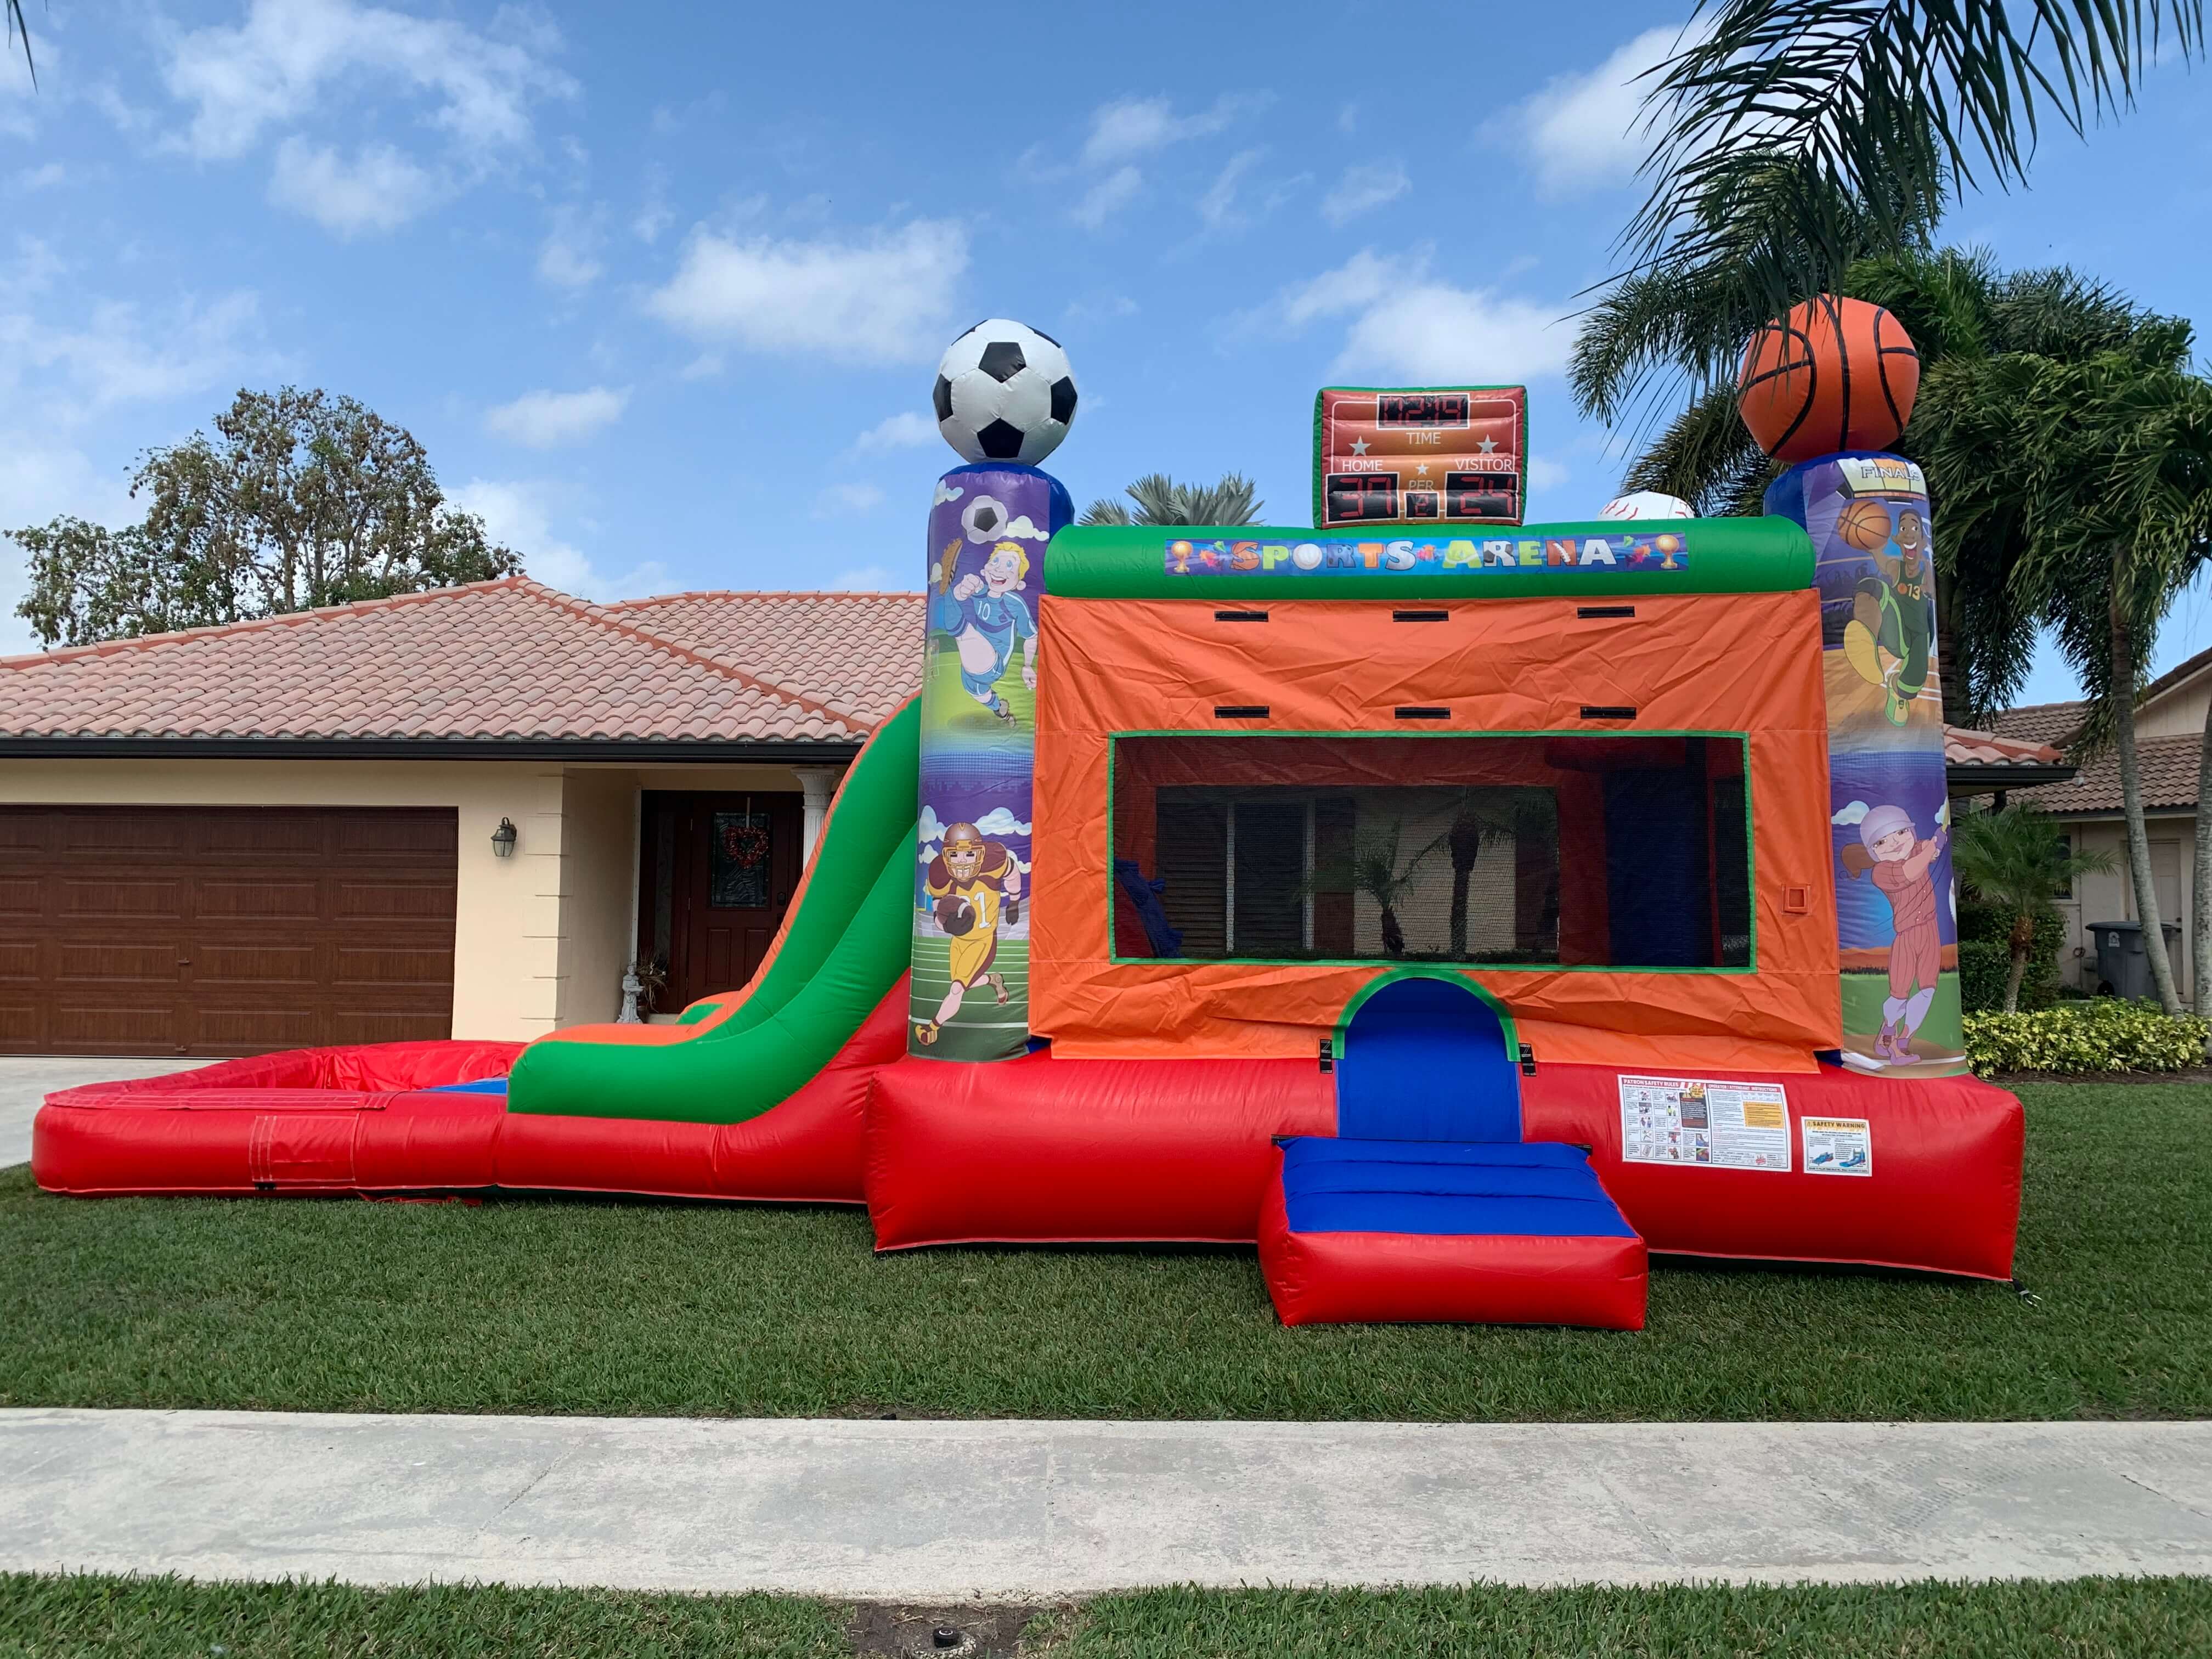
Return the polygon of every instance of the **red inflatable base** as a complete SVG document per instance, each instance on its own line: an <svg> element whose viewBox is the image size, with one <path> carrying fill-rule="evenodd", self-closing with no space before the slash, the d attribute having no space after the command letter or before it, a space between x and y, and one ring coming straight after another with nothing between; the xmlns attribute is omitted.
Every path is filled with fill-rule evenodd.
<svg viewBox="0 0 2212 1659"><path fill-rule="evenodd" d="M879 1073L868 1117L867 1197L878 1249L969 1242L1252 1242L1262 1194L1275 1166L1273 1136L1335 1133L1333 1079L1306 1061L1055 1060L1041 1053L986 1066L908 1057Z"/></svg>
<svg viewBox="0 0 2212 1659"><path fill-rule="evenodd" d="M1547 1065L1522 1080L1523 1138L1587 1146L1601 1184L1653 1252L1911 1268L2002 1280L2011 1278L2021 1192L2025 1117L2016 1097L1971 1076L1888 1079L1825 1066L1814 1073L1725 1073L1726 1080L1776 1083L1786 1096L1789 1167L1766 1170L1625 1160L1620 1072L1608 1067ZM1806 1119L1862 1122L1870 1155L1863 1174L1820 1172L1806 1167Z"/></svg>
<svg viewBox="0 0 2212 1659"><path fill-rule="evenodd" d="M441 1085L505 1075L521 1044L460 1042L382 1045L373 1048L308 1050L224 1062L169 1077L89 1086L52 1096L34 1120L32 1169L41 1188L75 1195L314 1194L494 1188L790 1201L861 1202L862 1120L873 1070L904 1050L904 981L900 982L834 1060L800 1091L757 1118L732 1125L508 1114L504 1095L432 1092Z"/></svg>
<svg viewBox="0 0 2212 1659"><path fill-rule="evenodd" d="M1259 1223L1258 1252L1269 1294L1282 1323L1445 1322L1565 1325L1637 1331L1644 1326L1648 1282L1647 1247L1637 1238L1497 1236L1438 1236L1364 1232L1294 1233L1288 1225L1279 1185L1270 1182Z"/></svg>

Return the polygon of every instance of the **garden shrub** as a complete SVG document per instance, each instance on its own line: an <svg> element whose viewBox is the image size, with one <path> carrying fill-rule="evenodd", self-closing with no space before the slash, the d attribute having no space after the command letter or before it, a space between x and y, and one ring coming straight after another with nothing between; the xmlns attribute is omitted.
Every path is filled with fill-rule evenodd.
<svg viewBox="0 0 2212 1659"><path fill-rule="evenodd" d="M1962 1005L1967 1011L2002 1009L2006 976L2009 970L2010 913L1973 898L1961 896L1957 913L1959 963ZM2019 991L2021 1009L2048 1007L2063 995L2057 963L2065 935L2064 921L2054 908L2038 915L2028 968Z"/></svg>
<svg viewBox="0 0 2212 1659"><path fill-rule="evenodd" d="M1969 1063L1977 1073L2020 1071L2084 1073L2133 1071L2172 1072L2205 1065L2207 1035L2212 1035L2212 1021L2191 1015L2168 1017L2155 1005L2099 998L2009 1015L1998 1012L1968 1012L1963 1021Z"/></svg>

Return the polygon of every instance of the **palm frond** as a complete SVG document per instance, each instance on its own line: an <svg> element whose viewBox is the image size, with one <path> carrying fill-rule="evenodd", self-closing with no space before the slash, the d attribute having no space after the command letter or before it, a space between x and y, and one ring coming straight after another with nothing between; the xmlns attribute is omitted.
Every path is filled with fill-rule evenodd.
<svg viewBox="0 0 2212 1659"><path fill-rule="evenodd" d="M1700 516L1758 514L1763 510L1763 493L1781 469L1758 447L1739 416L1736 388L1723 382L1707 388L1663 429L1624 476L1625 490L1652 490L1678 495L1689 501Z"/></svg>
<svg viewBox="0 0 2212 1659"><path fill-rule="evenodd" d="M2033 0L2009 8L2000 0L1702 0L1678 52L1654 71L1647 103L1655 138L1644 169L1651 187L1621 240L1632 264L1708 246L1712 237L1697 210L1732 190L1748 164L1784 163L1792 177L1796 235L1770 241L1760 252L1759 278L1778 296L1814 291L1840 265L1851 228L1840 205L1863 206L1892 244L1903 245L1928 207L1968 186L2004 188L2023 180L2046 112L2079 135L2088 120L2129 108L2140 76L2169 46L2185 61L2204 52L2203 0Z"/></svg>

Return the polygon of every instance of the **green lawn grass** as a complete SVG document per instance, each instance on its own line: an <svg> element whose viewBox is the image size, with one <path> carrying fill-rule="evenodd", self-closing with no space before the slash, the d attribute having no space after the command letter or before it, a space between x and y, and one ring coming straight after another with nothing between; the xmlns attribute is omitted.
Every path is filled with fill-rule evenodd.
<svg viewBox="0 0 2212 1659"><path fill-rule="evenodd" d="M2053 1583L1876 1586L1345 1591L1168 1589L1104 1597L1033 1620L1020 1651L1059 1659L1605 1659L1608 1656L1727 1656L1730 1659L2004 1659L2021 1655L2085 1659L2212 1651L2212 1581L2087 1579ZM825 1659L853 1653L854 1608L766 1595L713 1597L484 1587L366 1590L337 1584L198 1585L171 1579L0 1577L0 1656L60 1659L119 1653L173 1659L362 1659L398 1654L435 1659L495 1653L550 1659Z"/></svg>
<svg viewBox="0 0 2212 1659"><path fill-rule="evenodd" d="M37 1195L21 1169L0 1176L0 1404L484 1412L1509 1420L2187 1417L2212 1415L2212 1086L2029 1085L2028 1192L2018 1268L2038 1303L1996 1285L1894 1274L1662 1262L1652 1276L1650 1328L1641 1334L1462 1327L1279 1327L1249 1249L951 1249L873 1258L866 1217L854 1211L510 1198L441 1205L296 1200L76 1200Z"/></svg>

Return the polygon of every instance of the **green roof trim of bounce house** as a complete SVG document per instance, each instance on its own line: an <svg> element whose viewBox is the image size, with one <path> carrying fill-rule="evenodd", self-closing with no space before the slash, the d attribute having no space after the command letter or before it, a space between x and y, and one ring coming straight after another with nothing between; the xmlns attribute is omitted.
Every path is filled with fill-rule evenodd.
<svg viewBox="0 0 2212 1659"><path fill-rule="evenodd" d="M1772 516L1666 521L1587 521L1496 529L1465 526L1413 534L1402 524L1360 532L1254 526L1069 526L1054 535L1046 552L1046 591L1055 599L1253 600L1603 598L1796 591L1812 586L1815 552L1807 532L1790 520Z"/></svg>

